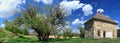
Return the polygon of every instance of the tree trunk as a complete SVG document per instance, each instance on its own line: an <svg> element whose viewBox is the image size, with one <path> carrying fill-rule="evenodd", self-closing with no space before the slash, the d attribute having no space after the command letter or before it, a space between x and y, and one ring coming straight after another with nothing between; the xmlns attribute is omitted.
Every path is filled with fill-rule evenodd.
<svg viewBox="0 0 120 43"><path fill-rule="evenodd" d="M48 41L49 35L50 35L50 31L45 33L41 32L37 30L35 30L37 29L32 26L32 30L33 28L37 33L38 35L37 36L40 42L41 41Z"/></svg>
<svg viewBox="0 0 120 43"><path fill-rule="evenodd" d="M51 32L44 33L38 32L38 36L37 36L40 42L41 41L48 41L48 40L50 33Z"/></svg>

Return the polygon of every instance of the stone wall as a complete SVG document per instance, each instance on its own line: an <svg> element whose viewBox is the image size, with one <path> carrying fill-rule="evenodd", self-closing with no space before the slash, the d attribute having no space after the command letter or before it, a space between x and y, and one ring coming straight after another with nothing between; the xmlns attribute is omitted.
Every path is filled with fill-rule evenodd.
<svg viewBox="0 0 120 43"><path fill-rule="evenodd" d="M104 32L109 33L113 34L112 35L111 39L112 38L117 38L117 25L115 24L110 23L102 21L95 20L93 21L94 20L87 22L85 25L85 38L104 38L103 34ZM100 32L99 33L100 35L98 37L98 29ZM109 35L109 34L108 33L108 35Z"/></svg>
<svg viewBox="0 0 120 43"><path fill-rule="evenodd" d="M94 36L93 31L93 21L91 21L85 24L85 38L92 38Z"/></svg>
<svg viewBox="0 0 120 43"><path fill-rule="evenodd" d="M94 26L94 38L103 38L103 34L104 30L106 32L112 32L113 36L113 38L116 38L117 36L117 25L115 24L105 22L101 21L96 21L98 20L94 21L93 28ZM98 30L100 30L100 36L98 36Z"/></svg>

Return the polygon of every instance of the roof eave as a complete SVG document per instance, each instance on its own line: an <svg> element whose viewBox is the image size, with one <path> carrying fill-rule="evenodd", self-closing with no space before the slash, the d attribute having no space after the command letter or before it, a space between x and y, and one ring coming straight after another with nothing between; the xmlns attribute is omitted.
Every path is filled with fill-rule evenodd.
<svg viewBox="0 0 120 43"><path fill-rule="evenodd" d="M98 20L107 22L112 23L117 25L119 23L115 22L109 21L97 19ZM94 18L92 18L90 19L83 24L85 24L90 21L93 20L97 20Z"/></svg>

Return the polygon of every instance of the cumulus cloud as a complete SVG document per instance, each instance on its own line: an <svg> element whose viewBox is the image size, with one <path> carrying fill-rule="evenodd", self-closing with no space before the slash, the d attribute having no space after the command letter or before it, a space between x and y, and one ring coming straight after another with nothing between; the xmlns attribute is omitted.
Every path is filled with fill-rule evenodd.
<svg viewBox="0 0 120 43"><path fill-rule="evenodd" d="M98 11L96 12L100 11L101 13L105 11L104 10L100 8L96 10Z"/></svg>
<svg viewBox="0 0 120 43"><path fill-rule="evenodd" d="M72 29L73 34L74 33L76 33L80 34L79 30L77 29Z"/></svg>
<svg viewBox="0 0 120 43"><path fill-rule="evenodd" d="M5 26L5 24L1 24L0 27L0 28L4 28Z"/></svg>
<svg viewBox="0 0 120 43"><path fill-rule="evenodd" d="M65 16L69 16L72 12L73 11L83 7L85 5L82 3L79 2L81 1L62 1L60 4L60 9L64 9L63 10L62 12L66 14Z"/></svg>
<svg viewBox="0 0 120 43"><path fill-rule="evenodd" d="M81 23L80 22L80 20L79 19L75 19L72 23L73 25Z"/></svg>
<svg viewBox="0 0 120 43"><path fill-rule="evenodd" d="M113 20L117 23L120 23L116 20Z"/></svg>
<svg viewBox="0 0 120 43"><path fill-rule="evenodd" d="M86 21L85 20L81 20L77 18L78 19L76 19L71 23L74 25L80 24L84 24Z"/></svg>
<svg viewBox="0 0 120 43"><path fill-rule="evenodd" d="M26 0L22 0L22 3L26 3Z"/></svg>
<svg viewBox="0 0 120 43"><path fill-rule="evenodd" d="M33 0L36 2L40 2L42 0Z"/></svg>
<svg viewBox="0 0 120 43"><path fill-rule="evenodd" d="M84 17L79 18L83 20L84 20Z"/></svg>
<svg viewBox="0 0 120 43"><path fill-rule="evenodd" d="M14 15L15 11L19 10L20 5L25 3L25 0L8 0L10 1L6 0L1 0L0 3L0 18L7 18Z"/></svg>
<svg viewBox="0 0 120 43"><path fill-rule="evenodd" d="M83 11L85 16L87 16L94 13L91 11L93 10L92 6L90 4L86 4L82 9L82 11Z"/></svg>
<svg viewBox="0 0 120 43"><path fill-rule="evenodd" d="M104 16L108 17L110 16L106 15Z"/></svg>
<svg viewBox="0 0 120 43"><path fill-rule="evenodd" d="M66 23L67 25L71 23L67 21Z"/></svg>
<svg viewBox="0 0 120 43"><path fill-rule="evenodd" d="M66 25L65 28L67 28L67 29L71 27L68 25Z"/></svg>
<svg viewBox="0 0 120 43"><path fill-rule="evenodd" d="M52 4L53 0L33 0L36 2L40 2L40 1L44 3L45 4Z"/></svg>
<svg viewBox="0 0 120 43"><path fill-rule="evenodd" d="M119 25L118 27L117 25L117 29L120 29Z"/></svg>

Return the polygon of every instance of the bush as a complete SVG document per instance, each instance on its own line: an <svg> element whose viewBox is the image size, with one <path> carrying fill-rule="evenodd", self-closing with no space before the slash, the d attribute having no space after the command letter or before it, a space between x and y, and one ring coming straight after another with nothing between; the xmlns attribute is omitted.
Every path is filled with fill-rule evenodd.
<svg viewBox="0 0 120 43"><path fill-rule="evenodd" d="M83 38L84 38L84 31L85 31L83 27L78 27L78 28L80 32L80 37Z"/></svg>
<svg viewBox="0 0 120 43"><path fill-rule="evenodd" d="M71 33L73 33L71 29L68 29L64 30L63 36L66 40L67 36L68 38L72 38L73 36L73 34Z"/></svg>

